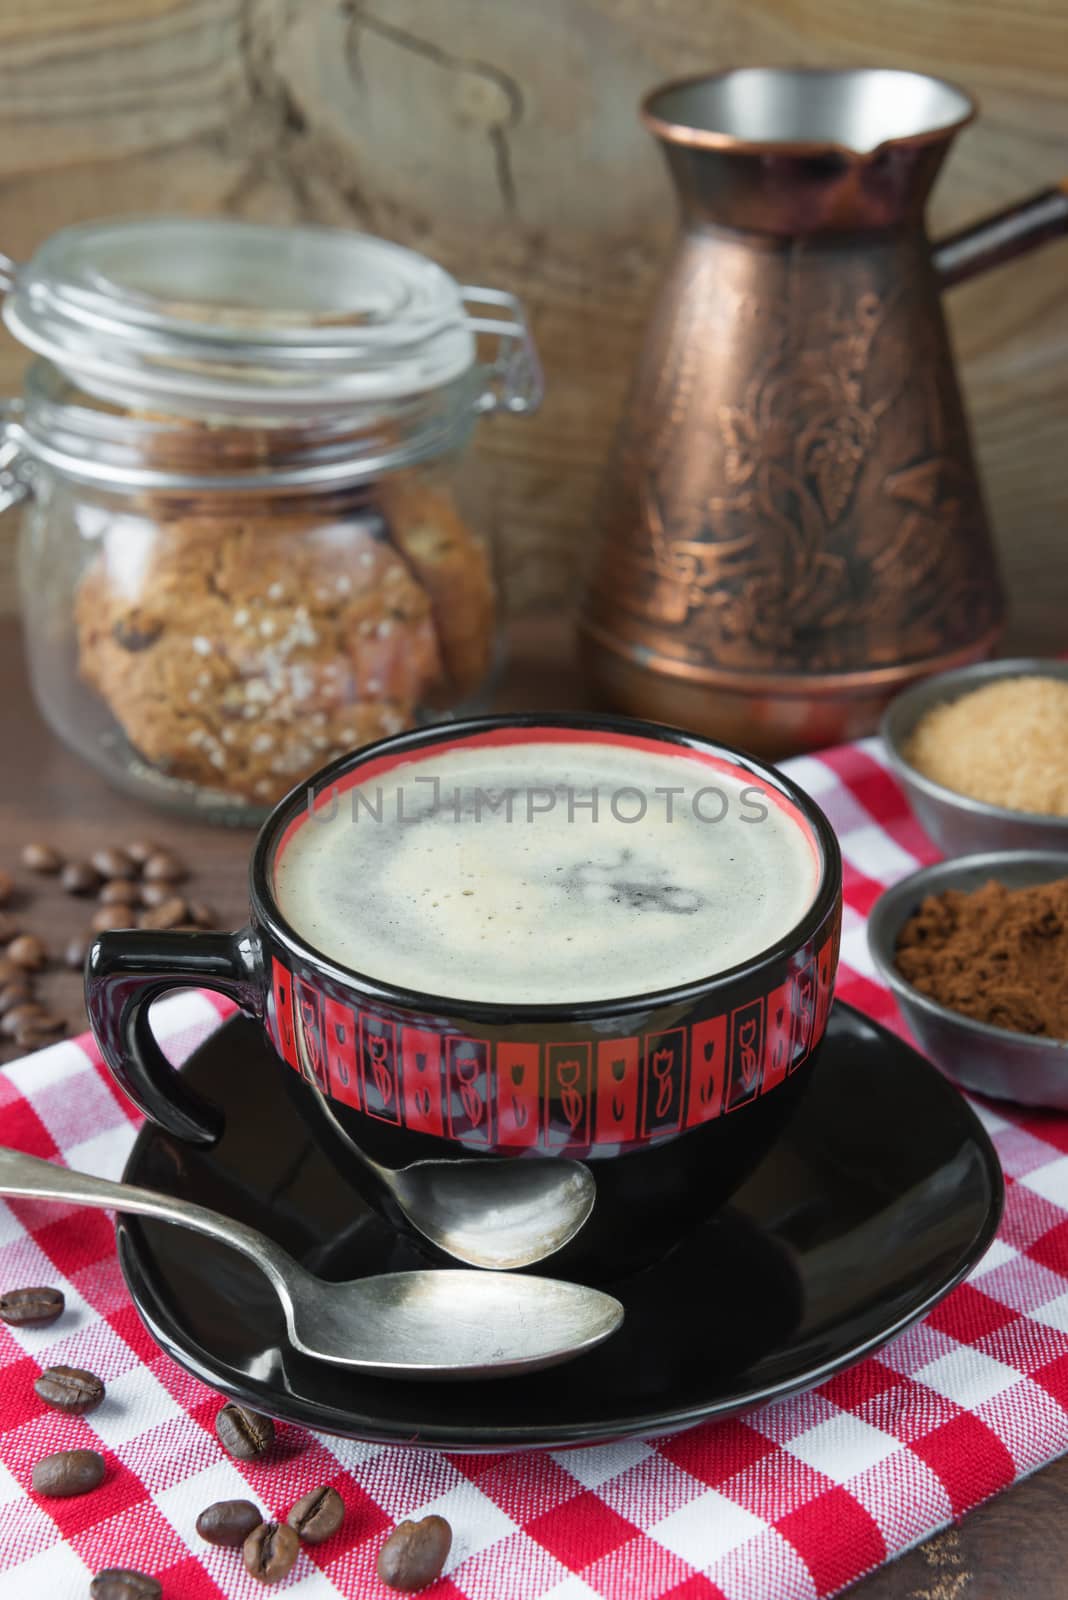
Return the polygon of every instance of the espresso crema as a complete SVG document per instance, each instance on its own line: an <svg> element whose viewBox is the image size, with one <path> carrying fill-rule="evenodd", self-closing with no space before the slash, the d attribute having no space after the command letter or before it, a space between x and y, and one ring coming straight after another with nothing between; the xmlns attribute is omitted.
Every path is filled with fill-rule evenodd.
<svg viewBox="0 0 1068 1600"><path fill-rule="evenodd" d="M736 769L723 769L683 752L635 750L623 744L544 741L427 751L345 791L290 833L274 868L275 893L283 916L303 940L340 965L402 988L463 1000L516 1004L598 1001L662 990L728 970L774 945L800 920L815 898L820 873L816 850L802 821Z"/></svg>

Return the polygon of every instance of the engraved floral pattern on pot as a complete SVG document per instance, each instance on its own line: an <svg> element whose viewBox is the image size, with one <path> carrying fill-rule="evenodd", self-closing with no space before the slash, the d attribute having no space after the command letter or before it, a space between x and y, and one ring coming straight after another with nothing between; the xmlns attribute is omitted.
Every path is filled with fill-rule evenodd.
<svg viewBox="0 0 1068 1600"><path fill-rule="evenodd" d="M908 240L860 256L844 250L761 252L721 235L685 253L662 309L603 498L601 520L607 534L587 615L597 624L674 661L752 671L838 672L936 655L995 625L998 600L988 565L975 554L986 525L943 334L929 319L930 271Z"/></svg>

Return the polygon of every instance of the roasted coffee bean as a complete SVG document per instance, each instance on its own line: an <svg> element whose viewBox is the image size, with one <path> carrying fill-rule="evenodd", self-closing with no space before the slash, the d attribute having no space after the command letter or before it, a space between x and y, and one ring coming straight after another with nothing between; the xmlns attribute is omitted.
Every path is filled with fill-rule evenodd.
<svg viewBox="0 0 1068 1600"><path fill-rule="evenodd" d="M289 1525L265 1522L248 1534L243 1546L243 1558L247 1571L264 1584L274 1584L285 1578L293 1568L300 1552L300 1541L295 1531Z"/></svg>
<svg viewBox="0 0 1068 1600"><path fill-rule="evenodd" d="M230 1455L239 1460L250 1460L263 1454L272 1444L274 1437L274 1425L271 1419L233 1402L223 1406L217 1414L215 1421L215 1431L221 1443Z"/></svg>
<svg viewBox="0 0 1068 1600"><path fill-rule="evenodd" d="M176 883L183 880L187 875L187 869L183 862L171 852L159 849L144 862L142 870L144 879L148 882L159 882Z"/></svg>
<svg viewBox="0 0 1068 1600"><path fill-rule="evenodd" d="M341 1527L345 1512L344 1502L337 1490L329 1486L322 1486L311 1491L300 1499L292 1508L287 1518L288 1525L295 1530L301 1539L307 1543L318 1544L331 1537Z"/></svg>
<svg viewBox="0 0 1068 1600"><path fill-rule="evenodd" d="M7 945L18 936L21 930L19 922L7 912L0 911L0 945Z"/></svg>
<svg viewBox="0 0 1068 1600"><path fill-rule="evenodd" d="M131 906L137 903L139 896L139 886L135 880L118 878L109 880L102 885L99 891L98 898L101 905L122 905Z"/></svg>
<svg viewBox="0 0 1068 1600"><path fill-rule="evenodd" d="M56 1036L52 1033L35 1031L31 1026L18 1031L12 1042L15 1049L22 1055L29 1056L54 1043Z"/></svg>
<svg viewBox="0 0 1068 1600"><path fill-rule="evenodd" d="M21 1031L30 1025L47 1017L48 1014L43 1006L32 1000L25 1000L7 1010L0 1019L0 1034L12 1039Z"/></svg>
<svg viewBox="0 0 1068 1600"><path fill-rule="evenodd" d="M63 858L52 846L44 842L31 842L24 847L21 853L22 864L29 870L36 873L48 875L58 873L63 865Z"/></svg>
<svg viewBox="0 0 1068 1600"><path fill-rule="evenodd" d="M241 1547L250 1533L261 1525L264 1520L260 1512L252 1503L245 1500L231 1500L213 1503L200 1513L195 1524L198 1535L209 1544L234 1548Z"/></svg>
<svg viewBox="0 0 1068 1600"><path fill-rule="evenodd" d="M33 992L27 976L24 972L20 979L6 982L0 987L0 1019L15 1007L31 1002Z"/></svg>
<svg viewBox="0 0 1068 1600"><path fill-rule="evenodd" d="M89 893L96 889L101 881L95 868L88 861L71 861L64 866L60 875L61 886L69 893L76 895Z"/></svg>
<svg viewBox="0 0 1068 1600"><path fill-rule="evenodd" d="M0 869L0 906L5 905L11 898L15 887L14 880L10 873Z"/></svg>
<svg viewBox="0 0 1068 1600"><path fill-rule="evenodd" d="M55 1040L57 1036L66 1032L66 1020L49 1012L44 1012L20 1023L14 1034L14 1043L25 1051L31 1051Z"/></svg>
<svg viewBox="0 0 1068 1600"><path fill-rule="evenodd" d="M45 1369L35 1381L34 1388L40 1399L55 1409L75 1415L83 1415L96 1409L105 1398L105 1386L100 1378L86 1370L60 1365Z"/></svg>
<svg viewBox="0 0 1068 1600"><path fill-rule="evenodd" d="M116 1568L103 1571L96 1575L90 1585L90 1600L161 1600L163 1592L161 1583L156 1578L132 1569L121 1569Z"/></svg>
<svg viewBox="0 0 1068 1600"><path fill-rule="evenodd" d="M63 1293L55 1288L37 1286L11 1290L0 1295L0 1320L15 1326L44 1326L55 1322L65 1309L65 1301Z"/></svg>
<svg viewBox="0 0 1068 1600"><path fill-rule="evenodd" d="M64 962L67 967L76 970L80 970L84 967L90 941L85 935L76 935L69 940L64 952Z"/></svg>
<svg viewBox="0 0 1068 1600"><path fill-rule="evenodd" d="M213 929L218 927L218 919L213 909L207 904L197 901L188 901L188 913L191 921L194 926L201 929Z"/></svg>
<svg viewBox="0 0 1068 1600"><path fill-rule="evenodd" d="M105 1462L97 1452L87 1449L75 1449L54 1453L37 1462L32 1470L32 1487L35 1492L49 1497L60 1498L72 1497L87 1493L98 1487L105 1475Z"/></svg>
<svg viewBox="0 0 1068 1600"><path fill-rule="evenodd" d="M48 953L43 941L34 934L24 934L14 938L7 948L7 957L18 966L28 971L38 970L46 965L48 958Z"/></svg>
<svg viewBox="0 0 1068 1600"><path fill-rule="evenodd" d="M139 886L139 895L142 906L147 907L156 907L173 897L174 892L171 883L161 881L159 882L142 882Z"/></svg>
<svg viewBox="0 0 1068 1600"><path fill-rule="evenodd" d="M128 854L119 847L105 847L94 852L90 862L104 880L136 877L136 866Z"/></svg>
<svg viewBox="0 0 1068 1600"><path fill-rule="evenodd" d="M114 905L103 905L96 911L90 920L90 930L95 934L120 929L128 929L135 926L136 913L130 905L118 904Z"/></svg>
<svg viewBox="0 0 1068 1600"><path fill-rule="evenodd" d="M184 901L178 897L172 896L155 907L142 911L138 919L138 927L145 929L164 930L177 928L186 920L187 909Z"/></svg>
<svg viewBox="0 0 1068 1600"><path fill-rule="evenodd" d="M450 1524L443 1517L432 1515L415 1522L407 1520L399 1524L380 1550L377 1565L378 1576L387 1586L403 1591L415 1591L434 1581L441 1574L451 1546L452 1532Z"/></svg>
<svg viewBox="0 0 1068 1600"><path fill-rule="evenodd" d="M155 842L141 838L131 841L124 846L126 854L138 867L142 867L149 858L160 852L161 847Z"/></svg>

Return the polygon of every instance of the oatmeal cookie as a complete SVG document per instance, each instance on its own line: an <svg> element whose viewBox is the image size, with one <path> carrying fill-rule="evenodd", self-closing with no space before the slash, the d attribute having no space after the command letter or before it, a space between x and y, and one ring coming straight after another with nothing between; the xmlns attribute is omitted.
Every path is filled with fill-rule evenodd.
<svg viewBox="0 0 1068 1600"><path fill-rule="evenodd" d="M487 549L461 517L450 492L442 486L429 483L414 473L398 473L384 480L379 490L392 541L407 559L416 579L429 593L446 675L446 691L452 700L471 694L484 680L491 664L495 632L495 589Z"/></svg>
<svg viewBox="0 0 1068 1600"><path fill-rule="evenodd" d="M108 704L135 750L162 771L257 805L271 805L301 777L341 753L406 726L443 672L429 595L373 516L324 521L267 515L232 518L212 515L159 523L117 516L102 536L100 552L81 580L75 606L80 672Z"/></svg>

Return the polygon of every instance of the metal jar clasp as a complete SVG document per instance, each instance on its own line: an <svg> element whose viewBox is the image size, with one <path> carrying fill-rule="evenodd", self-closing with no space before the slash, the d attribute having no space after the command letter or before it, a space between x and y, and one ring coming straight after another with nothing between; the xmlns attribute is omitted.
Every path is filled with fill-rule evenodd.
<svg viewBox="0 0 1068 1600"><path fill-rule="evenodd" d="M515 414L529 414L538 408L543 395L543 375L533 338L520 301L510 292L465 285L461 292L469 330L494 341L483 367L487 384L474 407L480 414L502 410Z"/></svg>
<svg viewBox="0 0 1068 1600"><path fill-rule="evenodd" d="M24 501L32 493L33 462L26 456L21 419L23 407L20 400L0 401L0 513Z"/></svg>

